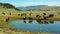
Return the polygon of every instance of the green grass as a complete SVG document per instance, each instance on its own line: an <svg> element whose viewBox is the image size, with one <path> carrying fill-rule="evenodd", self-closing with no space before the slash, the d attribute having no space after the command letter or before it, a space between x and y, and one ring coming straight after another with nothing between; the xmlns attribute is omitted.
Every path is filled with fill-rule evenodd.
<svg viewBox="0 0 60 34"><path fill-rule="evenodd" d="M12 26L8 23L10 22L4 22L2 25L2 27L5 27L10 28Z"/></svg>

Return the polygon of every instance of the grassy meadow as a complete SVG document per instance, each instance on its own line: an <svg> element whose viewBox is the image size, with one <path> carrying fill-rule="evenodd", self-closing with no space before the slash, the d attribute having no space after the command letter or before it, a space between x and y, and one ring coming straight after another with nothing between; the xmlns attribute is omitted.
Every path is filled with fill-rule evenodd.
<svg viewBox="0 0 60 34"><path fill-rule="evenodd" d="M0 7L0 20L3 21L4 19L4 22L6 18L9 17L11 19L15 20L17 17L17 19L20 18L24 18L24 16L18 16L18 14L27 14L27 17L29 17L29 13L32 13L31 17L34 18L37 16L35 15L40 15L43 19L43 13L46 13L46 16L49 16L50 14L54 14L54 17L48 19L59 20L60 20L60 12L58 11L17 11L13 9L3 9L5 8L1 9ZM5 13L5 15L1 14L4 13ZM11 16L10 14L11 12Z"/></svg>
<svg viewBox="0 0 60 34"><path fill-rule="evenodd" d="M27 17L28 18L30 13L32 13L31 16L33 19L34 17L35 19L36 15L40 15L42 19L43 17L43 13L46 13L46 16L49 16L50 14L54 14L54 17L48 18L48 20L52 21L50 20L55 21L60 20L60 12L58 11L37 11L39 10L33 11L18 11L14 9L12 9L0 8L0 24L1 24L5 23L7 18L9 17L9 21L18 20L19 20L25 17L26 16L21 16L21 14L27 14L26 18ZM3 14L1 13L5 13L5 15ZM20 14L19 16L17 15ZM10 14L11 12L11 16Z"/></svg>
<svg viewBox="0 0 60 34"><path fill-rule="evenodd" d="M10 9L0 8L0 27L11 27L9 24L8 26L9 22L6 22L6 18L8 18L9 16L10 20L8 21L19 20L22 18L24 18L24 16L18 16L18 14L27 14L26 18L27 17L28 18L29 17L29 13L32 13L31 17L33 18L37 17L35 16L38 15L42 16L41 18L43 18L43 17L43 13L44 13L48 14L45 16L51 15L49 14L54 14L54 17L49 18L48 20L54 20L52 21L56 20L60 20L60 15L59 11L37 11L39 10L33 11L17 11L13 9ZM33 33L35 32L30 32L26 31L28 32L23 32L19 31L18 34L19 32L24 34L28 33L33 34L55 34L53 33L49 33L43 32ZM8 32L7 31L4 31L8 33L9 32L11 32L11 34L16 34L14 33L18 30L14 31L8 30ZM5 13L5 15L3 14L1 13ZM11 16L10 14L11 12ZM1 30L2 30L2 29L1 28ZM1 33L1 32L0 31L0 33Z"/></svg>

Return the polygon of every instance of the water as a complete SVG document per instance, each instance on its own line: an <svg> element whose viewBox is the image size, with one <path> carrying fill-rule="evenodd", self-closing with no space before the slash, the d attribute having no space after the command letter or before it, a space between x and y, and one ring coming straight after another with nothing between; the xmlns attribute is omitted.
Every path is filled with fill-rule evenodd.
<svg viewBox="0 0 60 34"><path fill-rule="evenodd" d="M54 21L54 23L53 24L49 23L50 24L40 24L35 20L34 19L32 23L28 23L28 22L28 20L26 21L27 23L23 23L25 22L22 20L15 20L17 21L12 21L10 24L13 28L23 30L36 32L60 32L60 21Z"/></svg>

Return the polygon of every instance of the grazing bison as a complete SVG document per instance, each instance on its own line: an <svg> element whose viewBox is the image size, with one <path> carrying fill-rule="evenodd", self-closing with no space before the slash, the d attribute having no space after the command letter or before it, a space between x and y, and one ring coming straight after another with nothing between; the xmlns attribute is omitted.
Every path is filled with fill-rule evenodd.
<svg viewBox="0 0 60 34"><path fill-rule="evenodd" d="M36 17L39 17L39 15L36 15Z"/></svg>
<svg viewBox="0 0 60 34"><path fill-rule="evenodd" d="M43 13L43 19L45 20L49 17L45 15L47 14L46 13Z"/></svg>
<svg viewBox="0 0 60 34"><path fill-rule="evenodd" d="M10 21L9 20L9 16L7 19L6 17L6 22Z"/></svg>
<svg viewBox="0 0 60 34"><path fill-rule="evenodd" d="M11 15L11 13L8 14Z"/></svg>
<svg viewBox="0 0 60 34"><path fill-rule="evenodd" d="M24 17L23 20L26 20L28 18Z"/></svg>
<svg viewBox="0 0 60 34"><path fill-rule="evenodd" d="M50 14L49 17L49 18L54 16L54 14Z"/></svg>
<svg viewBox="0 0 60 34"><path fill-rule="evenodd" d="M36 19L41 19L41 16L40 15L36 15Z"/></svg>
<svg viewBox="0 0 60 34"><path fill-rule="evenodd" d="M46 15L46 13L43 13L43 15Z"/></svg>
<svg viewBox="0 0 60 34"><path fill-rule="evenodd" d="M1 13L4 15L5 15L5 13Z"/></svg>
<svg viewBox="0 0 60 34"><path fill-rule="evenodd" d="M26 16L28 14L21 14L21 16Z"/></svg>
<svg viewBox="0 0 60 34"><path fill-rule="evenodd" d="M17 15L20 16L20 14Z"/></svg>

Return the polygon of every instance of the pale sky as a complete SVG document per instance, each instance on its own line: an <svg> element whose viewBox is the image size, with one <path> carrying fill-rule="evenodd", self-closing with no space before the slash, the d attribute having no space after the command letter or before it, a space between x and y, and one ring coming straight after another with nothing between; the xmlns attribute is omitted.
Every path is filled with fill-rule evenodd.
<svg viewBox="0 0 60 34"><path fill-rule="evenodd" d="M0 2L5 3L9 3L17 7L23 7L28 6L39 5L44 5L55 6L60 6L60 0L0 0Z"/></svg>

